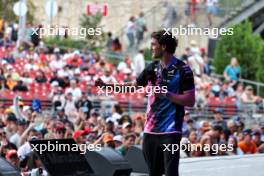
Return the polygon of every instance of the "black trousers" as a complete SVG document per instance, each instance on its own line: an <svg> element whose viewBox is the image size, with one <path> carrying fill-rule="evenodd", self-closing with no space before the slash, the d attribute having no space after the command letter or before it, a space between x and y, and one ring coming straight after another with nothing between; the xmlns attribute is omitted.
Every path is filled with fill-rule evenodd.
<svg viewBox="0 0 264 176"><path fill-rule="evenodd" d="M149 169L149 176L161 176L164 174L167 176L179 176L178 168L179 168L180 149L172 151L172 145L178 145L179 148L182 135L178 133L169 134L165 134L159 135L146 133L144 134L143 143L143 154ZM173 148L176 149L176 147Z"/></svg>

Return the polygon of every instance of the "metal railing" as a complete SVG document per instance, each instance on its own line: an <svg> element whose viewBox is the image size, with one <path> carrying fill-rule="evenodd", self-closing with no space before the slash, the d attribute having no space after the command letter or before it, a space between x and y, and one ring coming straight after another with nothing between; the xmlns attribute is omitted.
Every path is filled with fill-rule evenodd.
<svg viewBox="0 0 264 176"><path fill-rule="evenodd" d="M261 90L262 88L264 92L264 83L259 82L255 81L248 80L246 79L240 79L242 78L238 79L238 82L244 84L249 85L253 85L251 86L255 87L256 91L256 95L259 96L263 95L261 94ZM218 77L216 78L224 79L224 76L223 75L215 74L215 73L211 75L214 77Z"/></svg>

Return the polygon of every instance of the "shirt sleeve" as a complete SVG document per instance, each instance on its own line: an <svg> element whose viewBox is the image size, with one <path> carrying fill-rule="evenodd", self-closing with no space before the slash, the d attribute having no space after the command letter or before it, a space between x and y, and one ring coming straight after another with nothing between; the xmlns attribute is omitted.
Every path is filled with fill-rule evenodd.
<svg viewBox="0 0 264 176"><path fill-rule="evenodd" d="M185 65L181 68L183 69L182 72L182 92L194 89L195 88L194 81L193 73L191 69L188 65Z"/></svg>

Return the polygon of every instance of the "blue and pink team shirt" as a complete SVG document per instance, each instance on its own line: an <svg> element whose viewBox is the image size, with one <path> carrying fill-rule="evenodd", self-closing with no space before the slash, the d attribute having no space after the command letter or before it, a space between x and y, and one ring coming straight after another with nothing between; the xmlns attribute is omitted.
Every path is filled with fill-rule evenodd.
<svg viewBox="0 0 264 176"><path fill-rule="evenodd" d="M137 80L137 86L166 86L168 91L174 93L181 94L185 91L194 89L194 84L193 73L190 68L190 67L180 60L174 57L173 57L172 61L166 68L162 68L160 61L155 61L148 65L138 77ZM184 114L184 106L173 103L165 97L156 97L152 94L148 99L148 103L146 115L146 121L144 131L146 133L160 134L173 133L181 133L182 126Z"/></svg>

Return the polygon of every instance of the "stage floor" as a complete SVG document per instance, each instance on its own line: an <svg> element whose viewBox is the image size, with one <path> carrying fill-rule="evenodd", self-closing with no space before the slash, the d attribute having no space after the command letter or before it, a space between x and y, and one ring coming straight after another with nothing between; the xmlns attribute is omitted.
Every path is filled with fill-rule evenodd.
<svg viewBox="0 0 264 176"><path fill-rule="evenodd" d="M181 159L180 162L180 176L264 176L264 154L254 154L256 155L234 156L211 157L195 158ZM146 174L134 173L132 173L131 176L147 176Z"/></svg>

